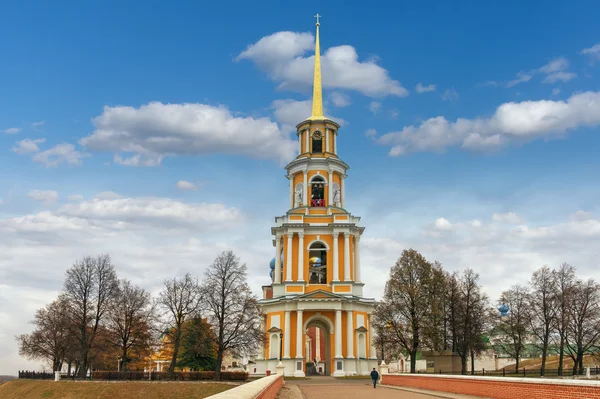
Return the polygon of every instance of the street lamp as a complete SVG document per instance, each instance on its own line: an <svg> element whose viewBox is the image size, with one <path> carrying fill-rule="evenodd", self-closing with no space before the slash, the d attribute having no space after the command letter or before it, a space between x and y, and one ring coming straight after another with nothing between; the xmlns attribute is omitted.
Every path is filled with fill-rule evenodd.
<svg viewBox="0 0 600 399"><path fill-rule="evenodd" d="M281 363L282 357L282 347L283 333L280 332L279 336L280 338L280 344L279 359Z"/></svg>

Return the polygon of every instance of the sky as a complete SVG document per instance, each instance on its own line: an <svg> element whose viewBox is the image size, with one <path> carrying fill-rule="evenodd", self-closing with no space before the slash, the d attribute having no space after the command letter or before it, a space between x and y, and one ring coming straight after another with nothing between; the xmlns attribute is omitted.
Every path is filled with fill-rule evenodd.
<svg viewBox="0 0 600 399"><path fill-rule="evenodd" d="M313 2L73 1L52 2L23 0L0 2L0 308L0 374L15 374L18 369L39 369L41 362L19 358L15 335L30 332L35 311L54 299L61 289L66 269L85 255L110 254L119 274L156 294L166 279L191 273L199 278L222 250L232 249L248 267L249 283L257 296L269 281L269 261L274 255L270 232L275 217L287 212L289 189L283 166L297 155L295 125L310 116L315 14L320 13L325 114L342 125L338 135L339 155L349 165L346 207L366 228L360 242L365 296L380 299L391 267L404 249L413 248L452 271L474 268L492 301L513 284L526 283L535 269L567 262L577 267L579 277L600 279L597 270L600 248L600 27L597 23L600 4L592 1L565 2L381 1L367 6L339 1Z"/></svg>

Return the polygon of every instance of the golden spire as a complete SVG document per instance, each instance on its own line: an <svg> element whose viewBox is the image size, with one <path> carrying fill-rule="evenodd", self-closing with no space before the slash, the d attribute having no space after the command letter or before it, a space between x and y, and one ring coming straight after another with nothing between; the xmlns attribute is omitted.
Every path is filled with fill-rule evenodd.
<svg viewBox="0 0 600 399"><path fill-rule="evenodd" d="M313 95L312 114L309 119L313 120L318 119L325 119L323 113L322 89L321 72L320 53L319 32L319 28L320 24L319 22L320 14L315 14L316 22L316 34L315 57L314 72Z"/></svg>

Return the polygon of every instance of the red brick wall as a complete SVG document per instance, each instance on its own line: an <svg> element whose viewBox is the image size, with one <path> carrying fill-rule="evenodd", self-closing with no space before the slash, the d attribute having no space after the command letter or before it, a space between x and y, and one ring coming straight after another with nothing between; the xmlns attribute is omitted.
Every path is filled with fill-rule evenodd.
<svg viewBox="0 0 600 399"><path fill-rule="evenodd" d="M545 383L540 380L519 381L513 378L499 381L495 378L477 377L470 378L445 376L411 376L410 374L396 375L382 374L382 384L425 389L445 392L478 396L497 399L512 399L516 398L539 399L559 398L564 399L600 399L600 383L591 385L584 382L578 384L572 380L561 383L557 380L553 380L554 383Z"/></svg>
<svg viewBox="0 0 600 399"><path fill-rule="evenodd" d="M283 376L279 376L274 383L273 383L259 394L256 398L257 399L275 399L279 391L282 387L284 382L283 380Z"/></svg>

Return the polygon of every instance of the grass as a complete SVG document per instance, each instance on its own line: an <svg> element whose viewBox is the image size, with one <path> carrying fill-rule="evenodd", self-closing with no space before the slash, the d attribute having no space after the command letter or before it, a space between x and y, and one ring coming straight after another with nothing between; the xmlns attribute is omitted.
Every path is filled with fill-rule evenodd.
<svg viewBox="0 0 600 399"><path fill-rule="evenodd" d="M113 399L165 399L169 398L188 399L201 399L236 387L232 384L193 382L86 382L61 381L59 382L39 380L14 380L0 385L0 398L5 399Z"/></svg>
<svg viewBox="0 0 600 399"><path fill-rule="evenodd" d="M534 358L532 359L528 359L522 360L519 364L519 369L522 370L523 368L530 369L539 369L541 366L541 358ZM559 365L559 356L557 355L547 356L546 363L546 369L557 369ZM598 359L588 355L585 355L583 359L584 367L590 366L594 366L598 364ZM564 369L571 369L573 366L573 362L571 358L565 353L563 364ZM516 364L513 364L506 367L507 372L510 370L514 370Z"/></svg>

